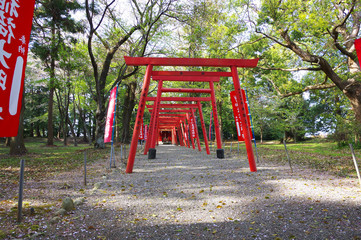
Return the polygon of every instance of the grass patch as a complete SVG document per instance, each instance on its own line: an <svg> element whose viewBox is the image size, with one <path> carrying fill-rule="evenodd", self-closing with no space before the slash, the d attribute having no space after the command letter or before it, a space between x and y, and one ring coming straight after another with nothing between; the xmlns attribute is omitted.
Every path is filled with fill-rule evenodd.
<svg viewBox="0 0 361 240"><path fill-rule="evenodd" d="M304 141L306 142L294 143L287 143L287 147L292 164L302 167L302 166L318 170L332 172L330 173L345 177L356 177L356 173L349 145L342 148L339 147L336 142L322 141ZM257 143L258 152L262 160L266 162L273 162L284 165L288 165L288 162L284 146L278 142L267 142L263 144ZM361 167L361 149L355 149L356 158L358 162L359 167ZM246 151L244 143L240 143L240 152L242 155L246 155ZM232 151L235 155L237 152L237 142L233 142L232 147ZM227 143L226 152L229 152L230 143Z"/></svg>
<svg viewBox="0 0 361 240"><path fill-rule="evenodd" d="M47 147L45 139L26 139L25 145L28 151L27 155L19 156L9 156L9 148L3 145L0 145L0 182L3 183L6 181L18 181L19 169L21 159L25 159L26 176L27 178L40 180L56 172L60 172L73 169L82 166L84 159L84 151L87 151L87 161L90 163L96 160L105 158L109 153L109 149L95 149L87 144L80 144L76 147L72 146L63 146L63 143L59 141L55 142L55 146Z"/></svg>

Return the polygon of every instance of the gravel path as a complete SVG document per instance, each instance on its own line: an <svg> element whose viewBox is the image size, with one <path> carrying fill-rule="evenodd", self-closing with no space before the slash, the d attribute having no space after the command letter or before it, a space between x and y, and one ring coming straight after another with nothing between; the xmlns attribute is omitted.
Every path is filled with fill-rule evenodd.
<svg viewBox="0 0 361 240"><path fill-rule="evenodd" d="M345 179L314 171L296 168L293 173L286 167L264 164L259 164L257 173L250 173L245 156L239 158L227 156L224 160L215 158L215 154L208 156L203 152L178 146L160 145L157 149L157 159L149 160L143 155L137 155L133 174L123 174L124 170L116 169L106 172L105 167L107 162L93 164L89 169L89 187L82 186L82 171L56 176L49 182L31 183L35 186L27 195L36 195L40 202L53 201L57 202L57 208L61 204L57 199L69 196L73 198L86 197L86 202L70 214L63 217L58 223L48 224L50 218L39 224L43 231L43 235L38 235L36 239L219 239L361 239L361 190L356 179ZM96 184L101 187L96 190L90 184Z"/></svg>

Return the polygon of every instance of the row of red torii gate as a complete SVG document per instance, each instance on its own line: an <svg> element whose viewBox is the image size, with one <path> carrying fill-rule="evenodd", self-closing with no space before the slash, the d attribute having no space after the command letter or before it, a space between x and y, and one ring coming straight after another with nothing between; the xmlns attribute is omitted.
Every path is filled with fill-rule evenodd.
<svg viewBox="0 0 361 240"><path fill-rule="evenodd" d="M214 83L220 81L220 77L232 77L235 90L234 97L237 103L235 106L239 116L247 152L250 169L253 172L257 171L252 145L252 132L251 132L246 103L243 98L238 75L237 68L252 68L256 67L259 59L222 59L200 58L160 58L130 57L124 56L125 61L128 66L146 66L146 70L137 113L126 169L126 173L132 173L145 109L147 107L151 115L149 126L147 140L144 149L144 155L148 154L148 159L152 159L156 158L156 146L158 142L159 135L159 131L166 130L171 132L172 136L172 144L177 143L177 138L181 146L190 146L189 139L191 139L193 148L195 148L194 137L195 136L199 152L201 149L198 132L195 122L195 117L197 110L201 124L206 152L210 154L207 135L202 110L202 101L211 101L213 116L217 148L216 153L218 158L224 158L224 149L222 149L221 134L219 129L219 125L215 94ZM152 66L208 67L212 67L216 68L225 67L229 67L231 72L209 71L154 71ZM164 88L162 83L167 81L194 82L208 82L209 88ZM164 97L161 93L197 93L210 94L210 97ZM151 80L158 82L157 95L153 97L148 96L149 85ZM184 134L191 130L191 136ZM184 124L188 121L188 125Z"/></svg>

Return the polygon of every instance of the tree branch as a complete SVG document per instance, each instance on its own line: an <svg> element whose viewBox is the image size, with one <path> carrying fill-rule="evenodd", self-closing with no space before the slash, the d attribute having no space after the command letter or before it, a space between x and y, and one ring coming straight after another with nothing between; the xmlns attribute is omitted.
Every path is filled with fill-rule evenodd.
<svg viewBox="0 0 361 240"><path fill-rule="evenodd" d="M336 87L336 84L334 83L326 84L326 83L328 79L326 76L325 79L323 83L314 85L310 85L303 88L302 90L294 92L287 93L283 94L276 85L273 80L267 78L268 81L271 82L271 83L275 89L278 95L282 98L290 97L291 96L298 95L304 92L312 90L320 90L332 88Z"/></svg>
<svg viewBox="0 0 361 240"><path fill-rule="evenodd" d="M352 6L345 16L341 22L333 27L332 31L328 31L330 35L333 39L334 41L334 45L340 52L354 61L355 61L357 57L356 53L355 55L352 51L349 51L352 45L348 44L347 43L348 47L344 48L337 40L338 40L339 33L343 34L346 40L350 40L350 38L352 38L351 34L348 34L346 29L345 26L346 22L352 14L355 6L356 4L356 0L353 0ZM355 24L359 27L360 23L359 24L357 20L355 20Z"/></svg>
<svg viewBox="0 0 361 240"><path fill-rule="evenodd" d="M277 70L289 72L302 71L321 71L322 69L320 67L316 68L295 68L291 69L277 68L270 68L259 66L257 67L264 70Z"/></svg>
<svg viewBox="0 0 361 240"><path fill-rule="evenodd" d="M111 49L110 48L109 44L106 42L108 41L106 41L99 35L97 31L94 31L94 34L100 41L107 50Z"/></svg>
<svg viewBox="0 0 361 240"><path fill-rule="evenodd" d="M257 34L258 33L269 39L271 39L273 41L286 48L289 48L289 45L284 44L275 38L267 34L260 31L256 28L255 30Z"/></svg>
<svg viewBox="0 0 361 240"><path fill-rule="evenodd" d="M98 25L94 28L94 31L98 31L97 30L100 26L102 22L104 19L106 13L108 9L115 1L116 0L113 0L109 3L111 4L107 4L102 14L102 16L99 22L98 21Z"/></svg>

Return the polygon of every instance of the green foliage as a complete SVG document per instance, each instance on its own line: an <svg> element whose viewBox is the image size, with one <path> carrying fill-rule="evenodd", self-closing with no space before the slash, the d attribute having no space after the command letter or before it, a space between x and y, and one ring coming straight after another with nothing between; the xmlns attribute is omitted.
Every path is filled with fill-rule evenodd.
<svg viewBox="0 0 361 240"><path fill-rule="evenodd" d="M74 37L70 35L65 35L65 33L75 33L83 31L83 26L72 18L71 13L82 9L81 5L76 1L54 0L48 0L37 3L34 12L34 23L32 31L32 38L33 46L31 47L31 51L44 62L49 62L51 58L58 59L58 50L61 44L63 44L65 39L67 38L71 41L75 41Z"/></svg>

